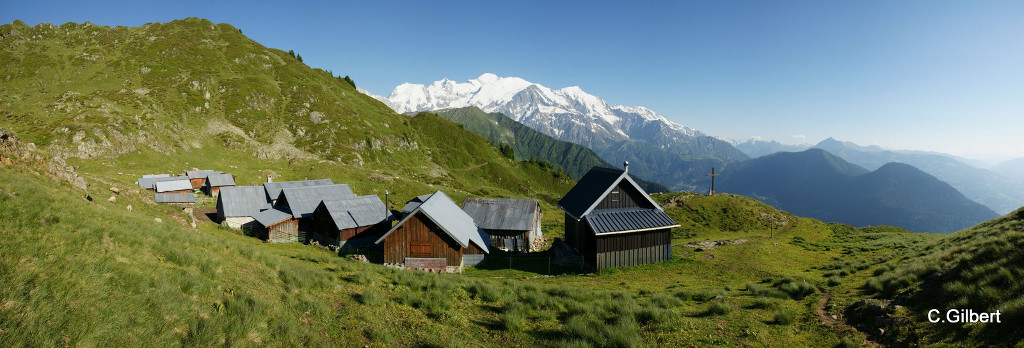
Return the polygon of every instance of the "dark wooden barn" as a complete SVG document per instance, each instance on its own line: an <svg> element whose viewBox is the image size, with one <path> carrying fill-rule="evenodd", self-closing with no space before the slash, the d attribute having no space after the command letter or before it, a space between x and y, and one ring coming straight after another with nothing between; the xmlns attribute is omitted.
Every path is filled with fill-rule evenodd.
<svg viewBox="0 0 1024 348"><path fill-rule="evenodd" d="M235 182L234 177L230 174L217 174L209 175L206 179L203 187L203 191L210 196L215 197L219 194L219 190L224 187L230 187L235 186Z"/></svg>
<svg viewBox="0 0 1024 348"><path fill-rule="evenodd" d="M313 214L318 205L324 201L334 201L348 199L357 197L347 184L335 184L334 185L314 186L287 188L282 189L273 206L276 209L292 214L293 218L298 221L298 241L302 243L310 243L314 227Z"/></svg>
<svg viewBox="0 0 1024 348"><path fill-rule="evenodd" d="M371 246L374 241L391 228L392 214L377 195L368 195L347 199L322 201L313 212L313 240L322 245L332 246L340 249L351 243L350 247L362 248Z"/></svg>
<svg viewBox="0 0 1024 348"><path fill-rule="evenodd" d="M587 265L591 270L638 265L665 261L671 259L671 228L680 226L664 213L663 209L628 176L628 162L623 170L594 167L559 201L559 206L565 213L565 242L582 254Z"/></svg>
<svg viewBox="0 0 1024 348"><path fill-rule="evenodd" d="M478 264L489 251L486 241L488 237L484 231L475 225L474 221L449 198L443 193L438 191L425 199L396 225L375 242L382 245L385 264L411 269L420 269L441 272L461 272L463 267Z"/></svg>
<svg viewBox="0 0 1024 348"><path fill-rule="evenodd" d="M536 199L512 198L467 198L463 203L462 209L474 220L476 224L488 234L490 238L488 242L491 248L511 252L528 252L537 250L543 243L543 236L541 230L541 211L539 203Z"/></svg>

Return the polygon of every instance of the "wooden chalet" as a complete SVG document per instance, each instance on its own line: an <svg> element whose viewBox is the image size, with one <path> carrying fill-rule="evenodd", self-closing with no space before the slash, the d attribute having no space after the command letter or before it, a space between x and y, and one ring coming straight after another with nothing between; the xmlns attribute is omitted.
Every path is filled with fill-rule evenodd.
<svg viewBox="0 0 1024 348"><path fill-rule="evenodd" d="M559 206L565 213L565 242L582 254L587 265L591 270L645 264L665 261L671 259L671 228L680 226L665 214L663 210L628 174L628 162L623 170L594 167L559 201Z"/></svg>
<svg viewBox="0 0 1024 348"><path fill-rule="evenodd" d="M187 178L181 177L174 180L168 180L155 182L154 185L155 191L158 193L192 193L192 188L191 184Z"/></svg>
<svg viewBox="0 0 1024 348"><path fill-rule="evenodd" d="M291 214L277 209L269 209L258 213L253 216L256 223L258 237L272 243L287 242L297 242L299 237L298 230L298 220L294 219Z"/></svg>
<svg viewBox="0 0 1024 348"><path fill-rule="evenodd" d="M340 248L350 244L355 247L370 247L373 241L391 228L392 216L390 211L377 195L368 195L342 200L323 200L313 212L313 239L322 245L334 246Z"/></svg>
<svg viewBox="0 0 1024 348"><path fill-rule="evenodd" d="M231 187L236 185L234 178L231 174L225 174L217 174L209 175L206 179L202 190L209 196L216 197L221 189L225 187Z"/></svg>
<svg viewBox="0 0 1024 348"><path fill-rule="evenodd" d="M217 202L217 216L219 222L233 228L247 230L252 230L256 229L254 216L262 211L272 208L265 198L264 192L262 186L234 186L221 188Z"/></svg>
<svg viewBox="0 0 1024 348"><path fill-rule="evenodd" d="M280 182L268 182L263 185L266 193L267 200L275 204L277 199L280 195L282 189L289 188L333 185L335 183L330 179L318 179L316 180L286 181Z"/></svg>
<svg viewBox="0 0 1024 348"><path fill-rule="evenodd" d="M154 201L157 203L161 203L175 205L185 207L190 207L194 206L195 202L195 197L193 193L190 192L186 193L155 193Z"/></svg>
<svg viewBox="0 0 1024 348"><path fill-rule="evenodd" d="M374 242L382 246L384 263L409 269L419 269L440 272L461 272L464 266L472 266L482 262L483 258L489 251L486 241L488 237L484 231L476 226L473 219L462 210L444 193L437 191L425 199L396 225Z"/></svg>
<svg viewBox="0 0 1024 348"><path fill-rule="evenodd" d="M467 198L463 203L462 209L474 220L476 224L488 234L490 238L488 242L491 248L511 252L527 252L536 250L544 243L541 228L541 211L539 203L536 199L510 198Z"/></svg>
<svg viewBox="0 0 1024 348"><path fill-rule="evenodd" d="M297 187L282 189L273 206L274 208L291 214L293 218L298 221L298 242L309 243L313 230L313 213L322 201L334 201L348 199L357 197L347 184L335 184L333 185Z"/></svg>
<svg viewBox="0 0 1024 348"><path fill-rule="evenodd" d="M207 178L212 175L221 174L222 172L214 170L195 170L191 171L187 171L186 175L190 181L193 189L202 189L205 185Z"/></svg>

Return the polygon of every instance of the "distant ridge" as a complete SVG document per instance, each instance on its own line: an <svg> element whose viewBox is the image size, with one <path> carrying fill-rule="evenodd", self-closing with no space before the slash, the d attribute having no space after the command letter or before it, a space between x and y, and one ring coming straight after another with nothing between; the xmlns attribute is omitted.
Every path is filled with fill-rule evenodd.
<svg viewBox="0 0 1024 348"><path fill-rule="evenodd" d="M992 210L965 197L951 186L909 165L897 163L886 164L873 173L820 149L812 149L795 153L782 152L758 158L726 168L719 183L718 191L746 195L798 215L861 226L874 225L891 225L917 232L937 232L946 233L965 228L997 216Z"/></svg>

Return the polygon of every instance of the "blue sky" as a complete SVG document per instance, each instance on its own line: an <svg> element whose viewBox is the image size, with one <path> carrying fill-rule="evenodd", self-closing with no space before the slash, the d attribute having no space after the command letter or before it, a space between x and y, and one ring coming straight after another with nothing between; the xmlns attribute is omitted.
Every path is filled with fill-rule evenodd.
<svg viewBox="0 0 1024 348"><path fill-rule="evenodd" d="M490 71L501 76L516 76L554 88L576 85L615 104L644 105L678 122L711 134L737 138L759 136L787 143L816 142L828 137L895 148L940 151L971 157L1024 157L1024 1L829 1L555 2L361 1L357 3L313 2L194 2L190 1L124 2L33 2L0 3L0 23L20 19L29 24L91 21L95 24L132 26L187 17L200 17L232 24L263 45L298 52L307 64L353 77L358 85L376 94L385 94L402 82L426 83L446 77L460 82Z"/></svg>

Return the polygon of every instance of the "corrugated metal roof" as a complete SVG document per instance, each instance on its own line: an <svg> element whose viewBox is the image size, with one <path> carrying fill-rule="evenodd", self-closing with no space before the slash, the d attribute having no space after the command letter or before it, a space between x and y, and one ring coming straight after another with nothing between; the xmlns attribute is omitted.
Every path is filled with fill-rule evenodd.
<svg viewBox="0 0 1024 348"><path fill-rule="evenodd" d="M467 198L463 204L463 209L476 223L479 227L488 230L530 231L534 228L537 217L538 203L537 199L511 198Z"/></svg>
<svg viewBox="0 0 1024 348"><path fill-rule="evenodd" d="M252 216L252 217L264 227L267 227L276 223L292 218L291 214L281 211L277 209L269 209L258 213Z"/></svg>
<svg viewBox="0 0 1024 348"><path fill-rule="evenodd" d="M321 203L334 221L336 226L339 230L373 225L389 219L392 216L390 212L377 195L367 195L349 199L337 200L326 200Z"/></svg>
<svg viewBox="0 0 1024 348"><path fill-rule="evenodd" d="M192 188L191 182L186 178L182 177L177 180L161 181L155 183L155 190L158 192L176 191L183 190L191 190Z"/></svg>
<svg viewBox="0 0 1024 348"><path fill-rule="evenodd" d="M179 180L185 177L173 177L169 175L165 176L151 177L145 177L138 179L137 183L141 188L148 189L155 189L155 182L168 181Z"/></svg>
<svg viewBox="0 0 1024 348"><path fill-rule="evenodd" d="M155 202L160 203L195 203L195 198L193 193L155 193Z"/></svg>
<svg viewBox="0 0 1024 348"><path fill-rule="evenodd" d="M623 208L621 209L609 209L596 211L586 216L586 220L596 234L605 234L617 232L635 231L662 228L675 227L679 225L665 214L662 210L638 208Z"/></svg>
<svg viewBox="0 0 1024 348"><path fill-rule="evenodd" d="M272 182L266 183L262 186L265 188L267 199L272 201L278 199L282 189L287 188L333 185L335 183L330 179L318 179L316 180L288 181L278 182Z"/></svg>
<svg viewBox="0 0 1024 348"><path fill-rule="evenodd" d="M430 194L418 196L408 201L406 205L402 209L401 211L404 215L409 213L416 209L419 205L429 197L432 195Z"/></svg>
<svg viewBox="0 0 1024 348"><path fill-rule="evenodd" d="M418 212L422 212L445 232L464 247L468 247L471 242L481 248L485 253L489 253L488 245L484 240L489 240L489 236L475 224L472 218L461 209L446 195L442 191L437 191L428 197L414 210L375 243L380 243L389 235L396 230Z"/></svg>
<svg viewBox="0 0 1024 348"><path fill-rule="evenodd" d="M211 175L223 173L215 170L195 170L193 171L187 171L186 176L190 179L206 178Z"/></svg>
<svg viewBox="0 0 1024 348"><path fill-rule="evenodd" d="M235 185L234 177L230 174L215 174L207 177L207 182L209 186L214 187L231 186Z"/></svg>
<svg viewBox="0 0 1024 348"><path fill-rule="evenodd" d="M288 208L282 210L290 211L295 218L308 217L322 201L340 200L352 198L356 196L347 184L337 184L333 185L288 188L282 189L278 202L279 206L284 204L280 198L284 198Z"/></svg>
<svg viewBox="0 0 1024 348"><path fill-rule="evenodd" d="M259 186L234 186L221 188L218 200L218 205L225 217L251 217L263 210L271 209L270 204L266 199L263 187Z"/></svg>
<svg viewBox="0 0 1024 348"><path fill-rule="evenodd" d="M603 198L616 186L623 180L627 181L638 191L655 207L659 210L662 208L637 185L624 170L611 168L593 167L578 182L558 203L559 207L574 217L581 218L592 211Z"/></svg>

